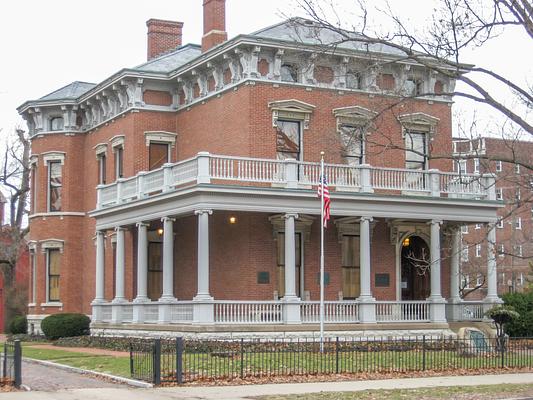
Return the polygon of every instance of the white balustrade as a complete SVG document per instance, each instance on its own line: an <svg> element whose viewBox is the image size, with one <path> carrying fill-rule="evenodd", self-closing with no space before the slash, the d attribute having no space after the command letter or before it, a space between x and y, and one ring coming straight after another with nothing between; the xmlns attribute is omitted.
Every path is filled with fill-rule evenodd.
<svg viewBox="0 0 533 400"><path fill-rule="evenodd" d="M180 302L176 304L171 304L170 307L171 323L189 323L193 321L193 302Z"/></svg>
<svg viewBox="0 0 533 400"><path fill-rule="evenodd" d="M144 308L144 312L145 322L150 323L157 323L157 322L159 318L159 306L157 302L150 302L152 303L147 303L142 305Z"/></svg>
<svg viewBox="0 0 533 400"><path fill-rule="evenodd" d="M425 171L403 169L381 168L371 168L371 184L374 189L400 190L411 191L428 192L429 174Z"/></svg>
<svg viewBox="0 0 533 400"><path fill-rule="evenodd" d="M126 201L131 200L137 197L138 191L138 189L137 185L138 181L136 177L132 177L134 178L129 178L123 181L122 184L122 192L121 201Z"/></svg>
<svg viewBox="0 0 533 400"><path fill-rule="evenodd" d="M429 307L429 303L424 301L378 301L375 303L376 309L376 322L427 322L430 320Z"/></svg>
<svg viewBox="0 0 533 400"><path fill-rule="evenodd" d="M185 160L178 163L172 167L172 174L175 184L178 185L190 182L195 181L198 175L198 164L196 158L190 158L192 159Z"/></svg>
<svg viewBox="0 0 533 400"><path fill-rule="evenodd" d="M285 181L285 165L283 161L277 160L257 159L237 157L210 156L210 173L211 177L217 179L234 180L248 182L260 182L273 183Z"/></svg>
<svg viewBox="0 0 533 400"><path fill-rule="evenodd" d="M121 318L122 322L132 322L133 320L133 305L129 304L125 305L124 304L121 308Z"/></svg>
<svg viewBox="0 0 533 400"><path fill-rule="evenodd" d="M148 195L170 190L183 184L194 182L209 183L211 179L258 183L282 184L290 188L297 188L298 184L315 186L319 184L320 164L315 162L306 162L291 160L278 160L212 155L205 153L166 167L167 175L166 183L164 168L142 173L136 177L121 180L119 184L102 185L97 188L98 196L98 208L104 208L122 202L126 202L143 198ZM483 177L473 175L388 168L380 168L365 166L353 166L337 164L325 164L325 172L329 185L338 190L361 190L369 193L375 189L400 191L431 194L436 196L443 192L450 197L487 198L489 189L483 185ZM205 165L200 172L200 164Z"/></svg>
<svg viewBox="0 0 533 400"><path fill-rule="evenodd" d="M354 301L324 301L324 323L355 323L359 322L358 311L358 303ZM320 323L320 301L303 301L301 304L301 315L302 323Z"/></svg>
<svg viewBox="0 0 533 400"><path fill-rule="evenodd" d="M485 304L481 301L464 301L460 303L450 304L446 305L449 309L454 311L448 313L449 316L454 318L458 321L481 321L485 318L484 314L485 310Z"/></svg>
<svg viewBox="0 0 533 400"><path fill-rule="evenodd" d="M97 306L97 307L101 307L102 313L102 321L107 322L111 321L112 317L112 311L111 304L102 304Z"/></svg>
<svg viewBox="0 0 533 400"><path fill-rule="evenodd" d="M486 196L486 190L481 183L481 176L473 174L462 174L439 172L441 192L453 195L464 195L470 197L474 196L481 197Z"/></svg>
<svg viewBox="0 0 533 400"><path fill-rule="evenodd" d="M273 301L215 301L215 323L238 324L254 324L277 323L282 323L282 303Z"/></svg>

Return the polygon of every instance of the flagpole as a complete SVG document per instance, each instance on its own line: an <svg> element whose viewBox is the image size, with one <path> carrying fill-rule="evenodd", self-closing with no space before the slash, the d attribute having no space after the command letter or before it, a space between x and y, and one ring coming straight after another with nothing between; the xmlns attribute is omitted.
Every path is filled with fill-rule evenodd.
<svg viewBox="0 0 533 400"><path fill-rule="evenodd" d="M320 174L321 196L321 211L320 230L321 234L320 253L320 352L323 353L324 347L324 153L322 150L321 155Z"/></svg>

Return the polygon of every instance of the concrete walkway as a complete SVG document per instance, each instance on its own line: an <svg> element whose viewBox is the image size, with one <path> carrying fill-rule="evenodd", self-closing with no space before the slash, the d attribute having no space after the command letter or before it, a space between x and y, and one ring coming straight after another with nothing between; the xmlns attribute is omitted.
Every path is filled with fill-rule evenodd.
<svg viewBox="0 0 533 400"><path fill-rule="evenodd" d="M457 376L363 381L312 383L280 384L233 386L163 388L151 389L111 388L64 390L54 392L22 392L0 393L0 399L25 400L29 399L36 400L77 400L81 399L100 400L131 400L137 398L145 400L181 399L200 400L228 399L235 400L243 400L253 396L285 394L297 394L339 391L356 391L386 389L409 389L425 387L454 386L467 386L501 384L514 384L533 383L533 373L525 373L521 374L484 375L474 376Z"/></svg>

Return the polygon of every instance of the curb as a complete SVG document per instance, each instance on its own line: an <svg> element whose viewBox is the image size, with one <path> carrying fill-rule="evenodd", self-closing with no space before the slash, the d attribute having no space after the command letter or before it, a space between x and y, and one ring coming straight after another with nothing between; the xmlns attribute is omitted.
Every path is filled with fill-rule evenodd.
<svg viewBox="0 0 533 400"><path fill-rule="evenodd" d="M90 375L107 378L113 381L123 383L134 387L145 388L152 388L155 386L153 384L137 380L132 379L109 374L70 366L49 361L35 359L23 357L22 360L26 362L48 366L60 369L67 371L81 374L86 375Z"/></svg>

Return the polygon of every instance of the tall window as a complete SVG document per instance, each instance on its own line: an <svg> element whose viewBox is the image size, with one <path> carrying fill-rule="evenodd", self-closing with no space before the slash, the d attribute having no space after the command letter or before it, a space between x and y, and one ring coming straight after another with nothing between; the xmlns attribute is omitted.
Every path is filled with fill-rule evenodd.
<svg viewBox="0 0 533 400"><path fill-rule="evenodd" d="M61 117L55 117L50 119L50 130L52 131L56 131L63 130L64 124L63 118Z"/></svg>
<svg viewBox="0 0 533 400"><path fill-rule="evenodd" d="M278 295L281 299L285 294L285 233L278 233L277 238L277 257ZM296 265L295 277L296 295L300 297L300 279L301 257L301 233L295 233L295 267Z"/></svg>
<svg viewBox="0 0 533 400"><path fill-rule="evenodd" d="M162 291L162 242L149 242L148 247L148 297L152 300L157 300L161 297Z"/></svg>
<svg viewBox="0 0 533 400"><path fill-rule="evenodd" d="M481 244L476 244L475 249L475 255L477 258L481 257Z"/></svg>
<svg viewBox="0 0 533 400"><path fill-rule="evenodd" d="M298 71L297 67L291 64L283 64L281 67L281 80L287 82L298 82Z"/></svg>
<svg viewBox="0 0 533 400"><path fill-rule="evenodd" d="M467 244L463 244L462 247L463 245L461 252L461 261L464 262L468 262L469 258L469 248Z"/></svg>
<svg viewBox="0 0 533 400"><path fill-rule="evenodd" d="M122 146L118 146L114 148L114 154L115 160L114 158L115 166L115 179L118 179L123 177L123 148Z"/></svg>
<svg viewBox="0 0 533 400"><path fill-rule="evenodd" d="M48 297L47 301L52 302L60 302L60 249L47 249L47 271Z"/></svg>
<svg viewBox="0 0 533 400"><path fill-rule="evenodd" d="M456 162L457 168L457 172L459 172L461 174L466 174L467 172L467 160L459 160Z"/></svg>
<svg viewBox="0 0 533 400"><path fill-rule="evenodd" d="M363 127L350 125L341 125L340 129L341 143L342 147L341 154L346 164L352 166L356 166L364 163L364 136Z"/></svg>
<svg viewBox="0 0 533 400"><path fill-rule="evenodd" d="M35 249L30 249L30 254L29 252L30 257L31 277L31 282L30 280L31 288L30 286L31 294L30 303L36 303L36 258Z"/></svg>
<svg viewBox="0 0 533 400"><path fill-rule="evenodd" d="M342 283L343 299L356 299L360 294L360 271L359 240L360 240L359 236L351 235L342 235Z"/></svg>
<svg viewBox="0 0 533 400"><path fill-rule="evenodd" d="M473 160L474 168L474 173L479 173L480 171L480 160L476 158Z"/></svg>
<svg viewBox="0 0 533 400"><path fill-rule="evenodd" d="M352 70L347 71L346 80L346 87L350 89L361 89L360 74Z"/></svg>
<svg viewBox="0 0 533 400"><path fill-rule="evenodd" d="M503 189L501 188L496 188L496 200L501 200L499 201L503 200Z"/></svg>
<svg viewBox="0 0 533 400"><path fill-rule="evenodd" d="M163 143L151 142L149 146L149 170L153 170L161 167L165 163L169 162L169 153L170 145L167 143Z"/></svg>
<svg viewBox="0 0 533 400"><path fill-rule="evenodd" d="M515 220L515 229L522 229L522 221L521 217L517 217Z"/></svg>
<svg viewBox="0 0 533 400"><path fill-rule="evenodd" d="M106 182L106 154L104 153L100 153L97 158L98 166L98 183L101 184L105 184Z"/></svg>
<svg viewBox="0 0 533 400"><path fill-rule="evenodd" d="M501 172L502 170L502 162L501 160L497 160L496 163L496 172Z"/></svg>
<svg viewBox="0 0 533 400"><path fill-rule="evenodd" d="M426 145L426 134L422 132L418 132L410 130L406 130L405 135L406 157L406 168L414 170L422 170L426 169L427 158Z"/></svg>
<svg viewBox="0 0 533 400"><path fill-rule="evenodd" d="M37 163L33 163L31 166L30 181L30 190L31 196L30 207L31 213L35 213L36 211L37 199L37 192L36 188L37 178L36 173L37 175Z"/></svg>
<svg viewBox="0 0 533 400"><path fill-rule="evenodd" d="M62 166L60 161L51 161L48 165L48 212L54 212L61 211L62 207Z"/></svg>
<svg viewBox="0 0 533 400"><path fill-rule="evenodd" d="M281 160L290 158L300 160L301 155L300 146L301 142L300 127L300 121L294 121L278 120L277 123L276 140L277 154L277 158Z"/></svg>

